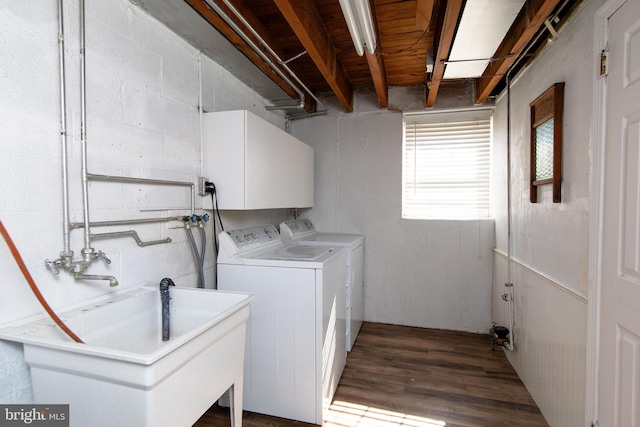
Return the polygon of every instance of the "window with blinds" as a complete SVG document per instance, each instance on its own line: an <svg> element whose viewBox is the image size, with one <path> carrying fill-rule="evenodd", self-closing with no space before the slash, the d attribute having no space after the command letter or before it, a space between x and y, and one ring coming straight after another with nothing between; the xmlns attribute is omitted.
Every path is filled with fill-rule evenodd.
<svg viewBox="0 0 640 427"><path fill-rule="evenodd" d="M439 113L416 115L405 115L404 120L403 155L403 218L414 219L469 219L490 218L490 163L491 141L491 109L453 113Z"/></svg>

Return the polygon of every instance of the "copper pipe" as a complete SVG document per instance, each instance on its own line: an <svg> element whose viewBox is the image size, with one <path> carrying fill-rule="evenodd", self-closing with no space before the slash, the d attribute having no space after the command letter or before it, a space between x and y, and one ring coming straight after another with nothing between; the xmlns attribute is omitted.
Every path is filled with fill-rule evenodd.
<svg viewBox="0 0 640 427"><path fill-rule="evenodd" d="M40 292L28 270L19 252L3 224L0 219L0 231L23 275L29 284L33 292L40 303L57 325L71 338L76 342L81 343L85 343L76 335L70 330L51 308Z"/></svg>

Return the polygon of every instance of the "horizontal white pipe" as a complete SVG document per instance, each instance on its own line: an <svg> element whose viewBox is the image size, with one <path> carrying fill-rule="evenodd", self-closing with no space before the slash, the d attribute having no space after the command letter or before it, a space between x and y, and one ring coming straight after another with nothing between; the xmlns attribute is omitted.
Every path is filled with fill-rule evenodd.
<svg viewBox="0 0 640 427"><path fill-rule="evenodd" d="M195 212L195 184L191 182L155 179L142 178L106 175L87 173L86 175L88 180L98 181L117 182L121 183L144 184L155 185L176 186L191 187L191 212ZM86 224L84 228L88 228Z"/></svg>

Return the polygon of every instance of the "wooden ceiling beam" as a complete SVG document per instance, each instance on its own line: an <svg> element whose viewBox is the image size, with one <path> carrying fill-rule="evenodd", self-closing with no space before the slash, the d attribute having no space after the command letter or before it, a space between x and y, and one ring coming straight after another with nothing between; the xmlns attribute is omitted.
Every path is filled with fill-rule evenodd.
<svg viewBox="0 0 640 427"><path fill-rule="evenodd" d="M502 79L513 63L524 49L537 33L544 22L551 14L560 2L560 0L527 0L511 27L507 35L495 53L493 58L505 58L490 63L480 78L476 80L476 103L479 104L483 103Z"/></svg>
<svg viewBox="0 0 640 427"><path fill-rule="evenodd" d="M366 51L365 54L369 67L373 83L378 99L379 104L381 108L388 108L388 87L384 59L382 55L377 52L372 54Z"/></svg>
<svg viewBox="0 0 640 427"><path fill-rule="evenodd" d="M434 66L431 79L428 85L426 107L431 109L435 104L436 98L441 82L443 78L446 65L445 62L448 59L455 34L460 15L462 12L463 0L450 0L446 2L446 9L437 47L434 60Z"/></svg>
<svg viewBox="0 0 640 427"><path fill-rule="evenodd" d="M353 90L329 36L325 30L324 25L313 1L287 0L273 0L291 27L329 85L347 112L353 111Z"/></svg>
<svg viewBox="0 0 640 427"><path fill-rule="evenodd" d="M379 29L378 29L375 5L371 4L371 10L376 38L376 51L372 54L365 50L365 55L379 103L381 108L388 108L388 86L386 74L385 60L383 55L380 53L381 49L381 42Z"/></svg>

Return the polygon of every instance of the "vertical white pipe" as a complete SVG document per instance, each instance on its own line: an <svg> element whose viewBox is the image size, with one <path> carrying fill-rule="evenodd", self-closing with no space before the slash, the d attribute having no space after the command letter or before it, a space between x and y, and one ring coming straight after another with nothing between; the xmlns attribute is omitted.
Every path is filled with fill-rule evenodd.
<svg viewBox="0 0 640 427"><path fill-rule="evenodd" d="M203 89L202 66L202 52L198 51L197 61L198 73L198 110L199 118L198 122L199 126L199 145L200 153L202 153L204 141L203 130L204 111L203 106ZM200 173L203 177L203 167L205 160L201 154L200 159ZM192 208L192 214L194 211L195 205Z"/></svg>
<svg viewBox="0 0 640 427"><path fill-rule="evenodd" d="M66 110L66 86L65 67L64 34L63 0L58 0L58 43L59 51L60 103L60 128L61 148L63 204L63 232L64 248L61 257L70 256L70 226L69 203L68 174L67 147Z"/></svg>
<svg viewBox="0 0 640 427"><path fill-rule="evenodd" d="M80 45L81 67L81 144L82 166L81 174L82 178L83 207L84 225L84 248L83 253L87 255L94 251L91 250L89 208L88 189L87 158L86 125L86 62L85 39L85 0L80 0Z"/></svg>
<svg viewBox="0 0 640 427"><path fill-rule="evenodd" d="M507 282L505 285L507 288L508 301L509 330L510 338L505 348L510 351L514 350L515 335L514 331L515 317L515 302L514 287L512 275L512 208L511 210L512 200L511 171L511 119L510 80L511 66L506 75L507 97Z"/></svg>
<svg viewBox="0 0 640 427"><path fill-rule="evenodd" d="M506 76L507 96L507 253L508 257L507 274L507 280L508 284L512 284L512 270L511 266L512 246L511 229L512 225L511 208L511 150L511 117L510 82L510 74L508 71Z"/></svg>

